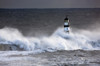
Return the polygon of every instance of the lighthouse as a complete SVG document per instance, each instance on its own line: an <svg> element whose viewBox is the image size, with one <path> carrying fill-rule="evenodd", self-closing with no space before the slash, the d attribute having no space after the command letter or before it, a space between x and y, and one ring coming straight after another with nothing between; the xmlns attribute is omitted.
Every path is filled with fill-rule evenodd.
<svg viewBox="0 0 100 66"><path fill-rule="evenodd" d="M69 24L69 20L67 16L66 17L64 20L64 31L67 33L69 33L70 28Z"/></svg>

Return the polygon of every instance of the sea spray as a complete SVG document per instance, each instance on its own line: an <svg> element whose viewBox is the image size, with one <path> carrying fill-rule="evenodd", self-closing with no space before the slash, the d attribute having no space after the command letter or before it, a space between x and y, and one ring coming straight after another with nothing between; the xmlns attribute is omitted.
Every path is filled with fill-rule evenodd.
<svg viewBox="0 0 100 66"><path fill-rule="evenodd" d="M23 35L18 29L10 28L6 28L8 27L1 29L0 30L0 44L10 44L12 47L12 44L14 49L14 46L19 46L17 47L22 48L26 51L42 52L48 51L51 52L59 50L75 50L79 49L88 50L100 50L100 43L92 40L87 36L86 36L83 34L75 33L71 32L68 34L64 32L63 28L58 28L51 36L47 37L45 36L41 38L35 37L27 37L23 36Z"/></svg>

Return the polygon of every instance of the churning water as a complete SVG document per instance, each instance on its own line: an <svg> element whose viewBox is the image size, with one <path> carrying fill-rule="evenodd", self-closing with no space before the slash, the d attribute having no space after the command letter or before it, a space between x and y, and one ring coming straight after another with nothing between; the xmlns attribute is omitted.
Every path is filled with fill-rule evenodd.
<svg viewBox="0 0 100 66"><path fill-rule="evenodd" d="M23 36L21 32L20 33L18 29L10 28L6 28L8 27L1 29L0 30L0 44L7 44L11 45L13 49L11 50L15 50L19 48L20 49L22 48L24 50L37 52L41 52L50 51L50 52L60 50L75 50L79 49L86 50L100 50L100 46L99 39L98 40L94 40L90 39L90 38L89 36L85 36L84 34L75 33L71 32L68 34L64 32L63 28L58 28L52 35L48 37L49 36L40 37L42 38L32 37L27 37Z"/></svg>

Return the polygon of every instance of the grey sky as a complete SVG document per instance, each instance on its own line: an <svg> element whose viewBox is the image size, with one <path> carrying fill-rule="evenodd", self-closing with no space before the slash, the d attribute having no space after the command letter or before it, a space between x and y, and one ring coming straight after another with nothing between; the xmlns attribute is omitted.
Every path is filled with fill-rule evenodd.
<svg viewBox="0 0 100 66"><path fill-rule="evenodd" d="M0 0L0 8L100 8L100 0Z"/></svg>

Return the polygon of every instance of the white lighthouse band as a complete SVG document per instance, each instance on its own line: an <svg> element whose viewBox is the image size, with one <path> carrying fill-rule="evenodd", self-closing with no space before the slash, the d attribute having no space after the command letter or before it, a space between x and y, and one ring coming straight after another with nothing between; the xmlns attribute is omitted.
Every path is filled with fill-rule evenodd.
<svg viewBox="0 0 100 66"><path fill-rule="evenodd" d="M70 31L69 22L67 21L65 22L64 23L64 30L65 32L69 32Z"/></svg>

